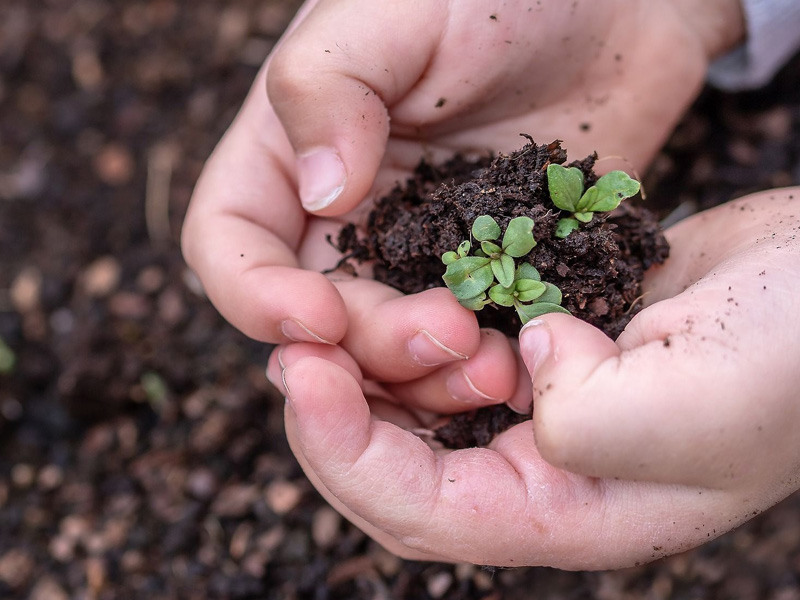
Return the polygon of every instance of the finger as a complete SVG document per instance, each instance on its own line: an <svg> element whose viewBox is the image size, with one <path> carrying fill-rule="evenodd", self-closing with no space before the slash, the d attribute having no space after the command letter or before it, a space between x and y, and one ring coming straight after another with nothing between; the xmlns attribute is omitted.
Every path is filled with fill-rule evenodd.
<svg viewBox="0 0 800 600"><path fill-rule="evenodd" d="M475 354L467 360L448 365L429 374L410 381L386 386L387 391L407 406L411 406L442 414L461 412L508 401L514 395L518 377L515 353L507 337L499 331L491 329L481 329L480 334L480 344Z"/></svg>
<svg viewBox="0 0 800 600"><path fill-rule="evenodd" d="M267 378L281 394L286 395L286 390L283 383L283 371L302 358L311 356L319 358L340 366L348 372L359 385L363 385L363 379L360 368L353 358L343 349L339 346L325 345L310 343L296 343L294 344L282 345L275 347L270 355L266 372Z"/></svg>
<svg viewBox="0 0 800 600"><path fill-rule="evenodd" d="M415 549L426 555L490 565L551 565L563 568L613 568L648 560L703 542L746 518L753 506L763 507L762 496L744 511L741 500L722 492L683 487L627 482L605 482L555 469L541 458L531 442L531 422L518 425L494 440L493 449L470 449L437 456L419 438L388 423L373 420L356 381L342 368L315 358L303 358L285 370L284 377L290 394L286 411L288 435L294 452L311 478L354 521L391 548Z"/></svg>
<svg viewBox="0 0 800 600"><path fill-rule="evenodd" d="M383 156L389 132L388 108L410 87L424 71L435 46L448 7L438 4L426 6L424 23L403 3L336 2L322 1L282 44L273 57L269 68L268 94L298 157L297 170L300 196L306 209L321 215L342 214L355 207L366 195L370 189ZM386 36L383 30L386 23L392 23L392 36Z"/></svg>
<svg viewBox="0 0 800 600"><path fill-rule="evenodd" d="M208 296L225 318L250 337L266 342L307 341L336 343L343 335L347 325L344 304L334 286L320 274L298 269L295 254L305 227L305 217L297 200L293 182L286 175L290 166L282 163L282 158L291 154L291 148L281 132L280 125L266 102L263 71L259 76L239 115L209 160L195 190L182 233L182 245L185 258L202 282Z"/></svg>
<svg viewBox="0 0 800 600"><path fill-rule="evenodd" d="M444 288L438 288L407 296L385 285L361 278L336 283L347 305L349 326L341 344L355 358L367 377L385 382L408 381L431 372L441 365L463 361L475 354L480 344L480 332L474 313L460 306L451 292Z"/></svg>
<svg viewBox="0 0 800 600"><path fill-rule="evenodd" d="M757 486L794 461L791 450L800 442L796 427L800 414L796 401L797 374L795 354L785 351L796 343L795 330L782 324L780 315L794 315L792 289L800 270L792 255L792 227L797 225L795 213L775 195L766 204L753 197L690 220L673 233L674 263L664 268L683 275L677 296L654 303L636 316L616 344L586 324L565 315L547 315L522 330L519 345L534 380L536 442L542 455L554 465L587 475L724 487ZM754 209L739 227L725 216L739 213L742 206ZM756 452L772 438L786 442L768 453ZM697 255L710 255L706 274L694 264ZM692 245L698 238L709 242Z"/></svg>

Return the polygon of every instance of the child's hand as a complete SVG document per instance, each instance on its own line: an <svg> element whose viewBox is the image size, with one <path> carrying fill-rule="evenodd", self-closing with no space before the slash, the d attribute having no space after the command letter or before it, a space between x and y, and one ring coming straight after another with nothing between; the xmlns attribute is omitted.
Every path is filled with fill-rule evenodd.
<svg viewBox="0 0 800 600"><path fill-rule="evenodd" d="M392 396L373 389L365 403L359 367L342 348L308 344L288 346L271 359L269 375L280 386L282 373L289 398L286 409L287 431L293 449L312 481L334 506L388 548L402 556L509 566L548 565L571 569L595 569L628 566L691 548L731 529L799 488L800 406L797 401L800 384L800 188L753 195L690 218L669 231L673 257L648 280L647 305L615 344L592 327L566 315L547 315L521 332L520 351L533 376L535 418L498 436L489 448L436 453L408 429L427 425L429 420L399 387Z"/></svg>
<svg viewBox="0 0 800 600"><path fill-rule="evenodd" d="M396 381L415 379L438 366L477 354L481 342L476 320L443 289L401 299L399 293L364 277L334 284L319 272L334 266L339 258L324 236L337 234L343 219L361 219L376 190L383 190L406 177L422 155L436 158L458 151L510 150L521 144L520 132L531 133L540 143L562 138L572 157L582 157L597 149L601 155L622 155L643 168L701 86L708 59L741 36L741 14L716 31L714 22L738 5L738 0L544 2L377 2L373 0L309 2L263 69L239 115L209 161L198 184L184 227L183 244L186 259L201 279L211 300L228 320L251 337L270 342L303 341L341 343L373 378ZM490 384L480 392L497 399L507 386Z"/></svg>

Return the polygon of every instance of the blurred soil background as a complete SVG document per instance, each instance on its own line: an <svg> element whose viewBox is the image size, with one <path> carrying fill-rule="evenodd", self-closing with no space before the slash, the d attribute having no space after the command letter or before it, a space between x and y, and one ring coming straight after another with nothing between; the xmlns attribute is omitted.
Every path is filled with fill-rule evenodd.
<svg viewBox="0 0 800 600"><path fill-rule="evenodd" d="M217 315L182 262L177 243L182 217L205 159L234 116L258 68L297 9L295 0L2 0L0 10L0 598L43 600L90 599L446 599L715 598L800 600L800 496L794 496L739 529L691 552L620 572L570 573L541 568L505 570L404 562L386 553L327 507L304 478L284 441L281 398L272 391L263 374L269 349L243 338ZM650 202L667 210L679 205L688 210L714 205L741 193L800 182L800 60L793 61L767 90L734 96L707 89L671 139L646 178Z"/></svg>

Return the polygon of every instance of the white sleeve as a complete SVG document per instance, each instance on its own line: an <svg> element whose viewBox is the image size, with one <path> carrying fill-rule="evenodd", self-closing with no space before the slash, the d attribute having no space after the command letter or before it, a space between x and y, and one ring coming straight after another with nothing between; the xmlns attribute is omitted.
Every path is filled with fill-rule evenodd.
<svg viewBox="0 0 800 600"><path fill-rule="evenodd" d="M709 82L716 87L732 91L758 88L767 84L781 67L800 47L800 0L742 0L747 30L747 39L744 44L718 59L710 66L708 77Z"/></svg>

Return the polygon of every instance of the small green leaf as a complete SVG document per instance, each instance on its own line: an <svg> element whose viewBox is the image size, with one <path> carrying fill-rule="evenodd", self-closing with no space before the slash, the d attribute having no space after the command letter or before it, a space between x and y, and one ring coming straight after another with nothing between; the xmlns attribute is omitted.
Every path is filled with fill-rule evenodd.
<svg viewBox="0 0 800 600"><path fill-rule="evenodd" d="M481 249L487 256L498 255L502 253L502 248L496 244L490 241L481 242Z"/></svg>
<svg viewBox="0 0 800 600"><path fill-rule="evenodd" d="M588 189L578 203L577 212L607 212L616 209L622 200L633 196L639 192L640 186L639 182L631 178L624 171L612 171L599 179L595 185Z"/></svg>
<svg viewBox="0 0 800 600"><path fill-rule="evenodd" d="M457 251L458 255L462 258L467 256L471 248L471 243L467 240L463 240L459 245Z"/></svg>
<svg viewBox="0 0 800 600"><path fill-rule="evenodd" d="M516 303L515 307L522 323L524 324L533 319L545 314L556 312L570 314L567 310L557 304L542 302L535 302L531 304L527 304Z"/></svg>
<svg viewBox="0 0 800 600"><path fill-rule="evenodd" d="M540 281L541 277L537 269L529 263L521 263L517 268L515 275L515 280L520 280L527 279L531 280Z"/></svg>
<svg viewBox="0 0 800 600"><path fill-rule="evenodd" d="M166 408L170 392L164 379L158 373L150 371L141 374L140 383L148 402L155 412L160 413Z"/></svg>
<svg viewBox="0 0 800 600"><path fill-rule="evenodd" d="M548 283L544 283L545 289L544 293L538 298L537 302L551 303L560 305L562 301L562 294L559 288L552 284Z"/></svg>
<svg viewBox="0 0 800 600"><path fill-rule="evenodd" d="M503 238L502 245L503 251L510 256L517 258L524 256L530 252L536 244L532 231L534 224L533 220L528 217L516 217L510 221Z"/></svg>
<svg viewBox="0 0 800 600"><path fill-rule="evenodd" d="M489 241L498 239L501 234L501 230L495 219L487 215L482 215L477 217L472 226L472 234L475 239L481 241Z"/></svg>
<svg viewBox="0 0 800 600"><path fill-rule="evenodd" d="M510 307L514 305L514 298L513 293L509 288L505 287L500 284L496 284L489 289L489 296L492 301L501 306Z"/></svg>
<svg viewBox="0 0 800 600"><path fill-rule="evenodd" d="M577 204L575 212L591 211L590 207L597 203L600 192L596 186L590 186L585 192Z"/></svg>
<svg viewBox="0 0 800 600"><path fill-rule="evenodd" d="M489 265L490 259L483 257L466 257L448 265L443 278L447 286L459 300L471 298L486 290L492 283L494 279L491 267Z"/></svg>
<svg viewBox="0 0 800 600"><path fill-rule="evenodd" d="M515 267L514 261L512 257L506 254L501 254L500 259L492 259L491 264L492 270L497 281L503 286L509 288L513 285L514 281Z"/></svg>
<svg viewBox="0 0 800 600"><path fill-rule="evenodd" d="M567 237L569 234L578 229L580 225L578 220L573 218L563 218L558 221L555 236L562 239Z"/></svg>
<svg viewBox="0 0 800 600"><path fill-rule="evenodd" d="M481 293L473 297L459 300L459 303L466 308L470 310L476 311L481 310L488 303L485 292L481 292Z"/></svg>
<svg viewBox="0 0 800 600"><path fill-rule="evenodd" d="M595 185L600 191L602 195L607 192L616 195L621 200L629 198L637 194L640 190L641 184L623 171L616 170L608 173L600 178ZM601 207L594 210L606 210Z"/></svg>
<svg viewBox="0 0 800 600"><path fill-rule="evenodd" d="M588 223L592 220L594 212L574 212L574 218L583 223Z"/></svg>
<svg viewBox="0 0 800 600"><path fill-rule="evenodd" d="M460 259L460 257L457 253L452 251L448 251L443 254L441 258L443 264L448 265Z"/></svg>
<svg viewBox="0 0 800 600"><path fill-rule="evenodd" d="M519 301L524 302L531 302L541 297L545 293L547 284L540 282L542 281L526 280L521 280L515 283L515 288Z"/></svg>
<svg viewBox="0 0 800 600"><path fill-rule="evenodd" d="M584 180L583 173L575 167L567 168L557 164L550 164L547 169L547 173L548 185L550 196L554 204L560 209L572 212L576 211L584 186Z"/></svg>

